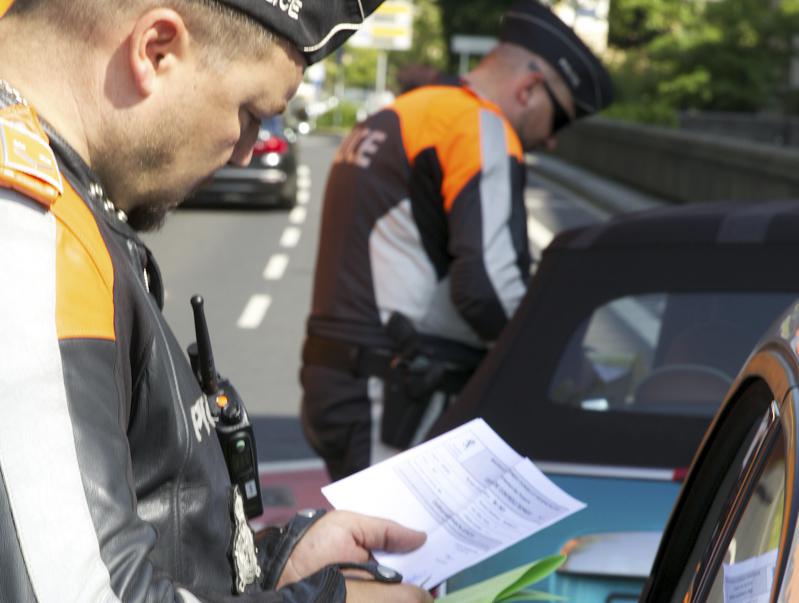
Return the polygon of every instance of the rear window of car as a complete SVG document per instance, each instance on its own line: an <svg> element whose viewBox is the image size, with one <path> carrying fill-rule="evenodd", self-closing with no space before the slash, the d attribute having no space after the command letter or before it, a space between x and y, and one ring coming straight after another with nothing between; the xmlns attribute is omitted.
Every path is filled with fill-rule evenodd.
<svg viewBox="0 0 799 603"><path fill-rule="evenodd" d="M795 293L656 293L618 298L597 308L572 335L553 375L549 388L549 399L555 404L577 408L587 413L628 412L710 417L715 413L736 376L761 336L795 298Z"/></svg>

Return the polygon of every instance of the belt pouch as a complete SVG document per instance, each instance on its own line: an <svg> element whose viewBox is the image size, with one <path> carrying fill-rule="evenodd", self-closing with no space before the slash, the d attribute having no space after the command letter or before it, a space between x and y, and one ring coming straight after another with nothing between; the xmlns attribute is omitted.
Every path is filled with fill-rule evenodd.
<svg viewBox="0 0 799 603"><path fill-rule="evenodd" d="M433 393L431 391L425 395L416 397L409 394L408 380L410 371L405 364L400 364L389 370L384 381L383 404L383 413L381 423L381 439L386 445L402 449L408 448L422 419L426 407Z"/></svg>

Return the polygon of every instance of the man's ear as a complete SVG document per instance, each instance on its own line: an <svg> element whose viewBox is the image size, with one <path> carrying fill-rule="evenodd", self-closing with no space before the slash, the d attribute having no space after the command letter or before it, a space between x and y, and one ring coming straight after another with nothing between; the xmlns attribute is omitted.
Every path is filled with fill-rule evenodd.
<svg viewBox="0 0 799 603"><path fill-rule="evenodd" d="M539 72L530 70L526 72L517 79L516 88L516 99L519 104L526 107L529 104L536 86L543 81L543 75Z"/></svg>
<svg viewBox="0 0 799 603"><path fill-rule="evenodd" d="M139 17L130 35L129 58L135 85L142 96L150 96L157 88L160 78L188 58L190 37L183 18L172 9L158 8L146 12Z"/></svg>

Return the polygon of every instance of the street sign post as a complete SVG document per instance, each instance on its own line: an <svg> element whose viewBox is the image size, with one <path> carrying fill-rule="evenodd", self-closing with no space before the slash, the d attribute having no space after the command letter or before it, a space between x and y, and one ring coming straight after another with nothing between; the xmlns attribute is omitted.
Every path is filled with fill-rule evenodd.
<svg viewBox="0 0 799 603"><path fill-rule="evenodd" d="M464 75L469 69L469 63L470 57L474 55L479 56L487 54L497 43L497 39L489 36L459 35L454 35L451 40L451 50L460 56L459 65L459 74Z"/></svg>
<svg viewBox="0 0 799 603"><path fill-rule="evenodd" d="M377 92L382 93L386 88L387 68L388 62L387 51L401 51L410 50L412 43L414 7L409 0L386 0L370 17L366 19L361 27L350 39L348 43L351 47L378 49L376 83L375 87Z"/></svg>

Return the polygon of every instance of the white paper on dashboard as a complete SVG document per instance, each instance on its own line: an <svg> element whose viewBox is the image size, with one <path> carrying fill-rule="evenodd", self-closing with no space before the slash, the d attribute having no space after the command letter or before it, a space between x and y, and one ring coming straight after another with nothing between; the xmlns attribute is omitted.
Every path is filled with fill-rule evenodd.
<svg viewBox="0 0 799 603"><path fill-rule="evenodd" d="M405 581L429 588L586 506L565 493L540 472L530 460L520 456L481 419L476 419L447 433L358 473L323 488L322 492L335 508L391 519L407 526L428 533L427 541L420 549L406 554L374 553L378 561L402 573Z"/></svg>
<svg viewBox="0 0 799 603"><path fill-rule="evenodd" d="M723 564L724 589L724 603L768 603L775 573L778 549L774 549L758 556L733 564Z"/></svg>

